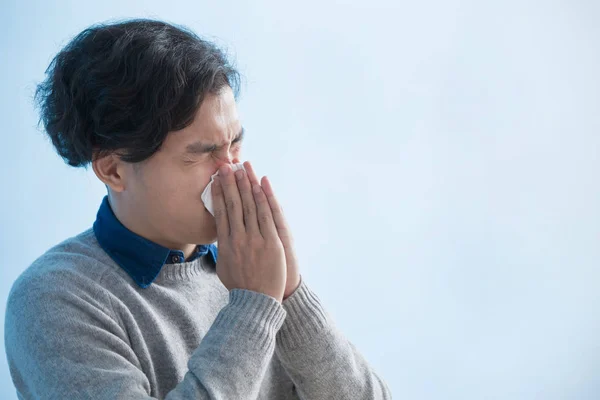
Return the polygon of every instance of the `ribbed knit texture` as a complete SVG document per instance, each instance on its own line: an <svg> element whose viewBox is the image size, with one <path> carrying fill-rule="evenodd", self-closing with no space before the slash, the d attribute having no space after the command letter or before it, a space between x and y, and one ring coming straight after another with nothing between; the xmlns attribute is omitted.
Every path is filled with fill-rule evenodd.
<svg viewBox="0 0 600 400"><path fill-rule="evenodd" d="M226 290L206 256L193 261L164 266L156 280L147 288L140 288L100 247L93 233L90 229L57 245L36 260L14 283L8 299L5 323L5 344L11 375L20 399L326 399L391 399L388 388L356 349L337 329L315 293L311 291L303 279L299 289L281 304L270 296L243 289Z"/></svg>

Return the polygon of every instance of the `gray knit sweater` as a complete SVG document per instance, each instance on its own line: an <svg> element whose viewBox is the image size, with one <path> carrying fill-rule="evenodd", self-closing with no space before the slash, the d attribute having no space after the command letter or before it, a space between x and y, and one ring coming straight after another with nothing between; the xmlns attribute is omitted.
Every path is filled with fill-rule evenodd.
<svg viewBox="0 0 600 400"><path fill-rule="evenodd" d="M142 289L99 246L93 231L90 229L51 248L22 273L12 287L7 304L5 327L5 345L12 378L20 399L368 399L391 399L389 389L352 344L339 331L315 294L303 280L296 292L281 304L271 297L260 293L241 289L227 290L218 279L213 265L205 256L192 261L164 266L156 280L148 288Z"/></svg>

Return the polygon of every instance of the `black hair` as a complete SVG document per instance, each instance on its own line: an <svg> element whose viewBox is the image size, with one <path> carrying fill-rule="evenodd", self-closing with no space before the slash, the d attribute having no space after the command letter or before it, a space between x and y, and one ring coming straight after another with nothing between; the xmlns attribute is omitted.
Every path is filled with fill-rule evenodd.
<svg viewBox="0 0 600 400"><path fill-rule="evenodd" d="M224 52L213 43L202 39L190 30L184 27L150 19L133 19L110 24L104 23L91 26L77 35L54 57L46 71L46 79L36 87L35 102L40 111L40 120L58 153L70 166L86 166L95 159L115 152L124 161L134 163L146 160L159 150L169 131L182 129L191 124L204 97L208 94L217 94L226 86L231 87L237 100L241 75L228 60Z"/></svg>

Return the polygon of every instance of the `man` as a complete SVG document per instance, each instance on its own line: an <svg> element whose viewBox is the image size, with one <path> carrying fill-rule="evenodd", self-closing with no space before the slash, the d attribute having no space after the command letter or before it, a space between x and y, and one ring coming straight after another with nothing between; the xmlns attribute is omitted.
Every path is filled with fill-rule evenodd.
<svg viewBox="0 0 600 400"><path fill-rule="evenodd" d="M92 166L96 176L107 186L108 194L102 201L93 227L60 243L38 258L14 283L8 301L5 325L5 344L12 378L20 398L31 399L390 399L390 391L354 346L339 331L317 297L301 278L288 226L267 177L259 180L249 161L234 174L230 165L240 163L244 132L235 109L239 75L217 48L186 29L153 20L132 20L116 24L92 26L78 35L54 58L36 95L45 129L59 154L72 166ZM200 195L218 170L212 190L215 217L209 213Z"/></svg>

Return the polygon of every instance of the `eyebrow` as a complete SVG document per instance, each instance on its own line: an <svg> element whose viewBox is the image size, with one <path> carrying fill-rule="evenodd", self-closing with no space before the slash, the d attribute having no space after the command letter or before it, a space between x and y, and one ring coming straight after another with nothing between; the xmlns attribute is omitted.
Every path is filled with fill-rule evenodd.
<svg viewBox="0 0 600 400"><path fill-rule="evenodd" d="M212 152L221 149L226 146L226 143L219 146L215 144L209 144L199 141L192 143L187 145L186 148L185 153L190 154L200 154ZM244 137L245 131L243 126L240 131L237 135L232 142L232 144L242 141Z"/></svg>

